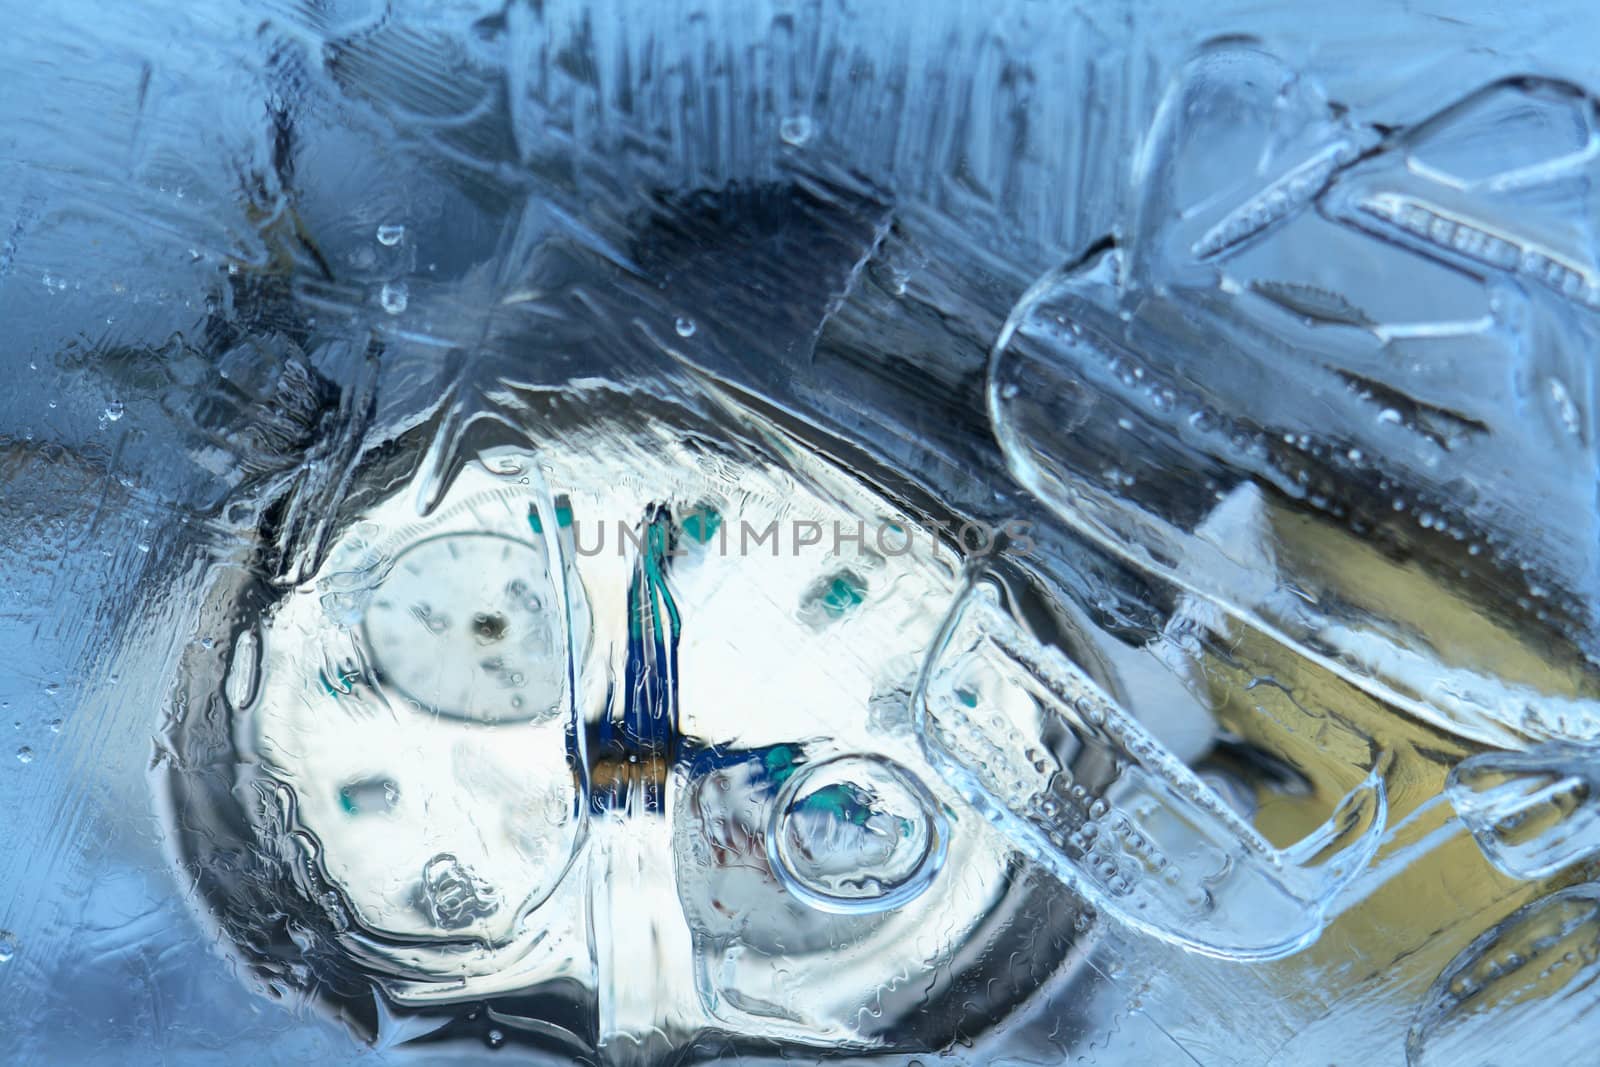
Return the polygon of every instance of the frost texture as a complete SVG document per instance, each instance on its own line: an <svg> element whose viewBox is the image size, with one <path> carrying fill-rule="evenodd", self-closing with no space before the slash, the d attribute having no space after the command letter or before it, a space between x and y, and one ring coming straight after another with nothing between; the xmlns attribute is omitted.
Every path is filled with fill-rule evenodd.
<svg viewBox="0 0 1600 1067"><path fill-rule="evenodd" d="M784 3L392 3L257 0L123 12L75 4L11 13L0 51L0 311L8 325L0 443L0 696L14 735L0 778L10 831L0 857L0 1059L13 1063L657 1063L1464 1063L1583 1060L1592 1012L1597 537L1594 21L1582 4L1435 16L1379 5L1234 7Z"/></svg>

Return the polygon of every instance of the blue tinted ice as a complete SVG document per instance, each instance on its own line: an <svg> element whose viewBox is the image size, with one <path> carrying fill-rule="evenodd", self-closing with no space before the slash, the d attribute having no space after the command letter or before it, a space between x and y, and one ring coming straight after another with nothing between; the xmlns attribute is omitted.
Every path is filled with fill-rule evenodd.
<svg viewBox="0 0 1600 1067"><path fill-rule="evenodd" d="M1013 473L1086 535L1290 642L1375 693L1463 735L1501 744L1516 738L1592 738L1600 727L1592 680L1596 562L1593 375L1586 362L1594 328L1581 250L1592 244L1586 198L1596 166L1595 101L1573 85L1524 78L1494 85L1403 132L1362 126L1275 59L1252 47L1227 43L1192 61L1166 98L1139 157L1142 188L1127 246L1092 250L1080 264L1042 276L1013 312L991 362L990 406ZM1487 140L1515 144L1494 168L1480 158ZM1423 599L1420 582L1439 581L1441 597Z"/></svg>
<svg viewBox="0 0 1600 1067"><path fill-rule="evenodd" d="M474 1063L1274 1064L1584 1062L1594 1015L1600 512L1596 507L1597 123L1591 13L1580 3L1436 12L1373 4L1056 5L249 0L152 8L15 8L0 46L0 493L0 811L0 1059L9 1064Z"/></svg>

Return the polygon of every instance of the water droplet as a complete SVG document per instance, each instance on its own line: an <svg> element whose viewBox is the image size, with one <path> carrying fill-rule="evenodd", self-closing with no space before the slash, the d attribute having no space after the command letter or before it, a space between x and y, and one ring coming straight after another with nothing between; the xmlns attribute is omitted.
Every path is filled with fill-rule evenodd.
<svg viewBox="0 0 1600 1067"><path fill-rule="evenodd" d="M487 1042L491 1048L498 1048L504 1043L505 1039L504 1033L498 1029L492 1029L487 1032Z"/></svg>
<svg viewBox="0 0 1600 1067"><path fill-rule="evenodd" d="M799 147L804 145L813 137L815 130L815 124L809 116L798 115L784 118L780 125L780 137L786 143L792 146Z"/></svg>
<svg viewBox="0 0 1600 1067"><path fill-rule="evenodd" d="M408 302L408 289L404 283L385 283L380 294L380 304L387 313L395 315L405 312Z"/></svg>
<svg viewBox="0 0 1600 1067"><path fill-rule="evenodd" d="M236 637L224 687L224 695L229 706L236 711L244 709L253 701L258 686L259 676L259 638L253 629L245 629Z"/></svg>
<svg viewBox="0 0 1600 1067"><path fill-rule="evenodd" d="M400 224L384 224L378 226L376 233L378 242L384 246L391 247L398 245L405 237L405 226Z"/></svg>
<svg viewBox="0 0 1600 1067"><path fill-rule="evenodd" d="M678 317L675 321L674 327L676 332L680 337L687 338L693 336L696 331L696 325L693 320L685 317Z"/></svg>
<svg viewBox="0 0 1600 1067"><path fill-rule="evenodd" d="M8 931L0 931L0 965L10 962L15 956L18 946L16 937Z"/></svg>
<svg viewBox="0 0 1600 1067"><path fill-rule="evenodd" d="M27 764L33 762L35 754L31 747L24 745L17 750L16 757L20 763Z"/></svg>
<svg viewBox="0 0 1600 1067"><path fill-rule="evenodd" d="M49 721L48 726L51 732L59 734L63 725L63 720L59 718L56 718Z"/></svg>
<svg viewBox="0 0 1600 1067"><path fill-rule="evenodd" d="M103 414L105 419L110 422L118 421L123 417L124 411L124 406L122 402L113 400L105 408Z"/></svg>

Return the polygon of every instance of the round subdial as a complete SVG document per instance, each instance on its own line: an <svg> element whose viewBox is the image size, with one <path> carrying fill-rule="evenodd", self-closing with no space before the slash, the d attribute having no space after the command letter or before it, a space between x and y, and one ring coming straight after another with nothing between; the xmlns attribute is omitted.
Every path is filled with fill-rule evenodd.
<svg viewBox="0 0 1600 1067"><path fill-rule="evenodd" d="M382 682L432 712L486 723L544 717L560 710L567 671L566 629L543 546L494 533L462 532L430 537L403 549L373 593L361 626L375 668Z"/></svg>

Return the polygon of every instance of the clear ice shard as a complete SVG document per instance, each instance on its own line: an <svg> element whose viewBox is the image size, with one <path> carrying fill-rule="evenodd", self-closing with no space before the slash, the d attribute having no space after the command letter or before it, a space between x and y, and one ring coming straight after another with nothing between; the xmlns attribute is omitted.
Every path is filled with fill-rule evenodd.
<svg viewBox="0 0 1600 1067"><path fill-rule="evenodd" d="M1595 99L1568 84L1525 78L1496 83L1409 129L1365 127L1257 47L1233 42L1209 48L1187 66L1164 101L1139 157L1142 196L1124 241L1104 241L1076 262L1043 275L1015 307L991 355L988 403L1011 472L1065 521L1111 551L1274 635L1380 697L1463 737L1504 747L1600 737L1599 529L1594 306L1595 188L1600 188Z"/></svg>
<svg viewBox="0 0 1600 1067"><path fill-rule="evenodd" d="M1287 955L1316 939L1331 900L1369 863L1386 825L1386 795L1379 769L1343 799L1327 822L1289 849L1275 849L1214 790L1193 773L1068 658L1032 639L1004 609L996 582L977 576L957 600L932 650L914 699L918 734L929 760L966 799L1002 827L1010 839L1098 908L1146 934L1207 954L1247 961Z"/></svg>
<svg viewBox="0 0 1600 1067"><path fill-rule="evenodd" d="M1523 752L1492 751L1470 757L1451 769L1446 788L1452 805L1494 866L1510 877L1532 880L1551 875L1600 852L1600 754L1594 746L1549 742Z"/></svg>

